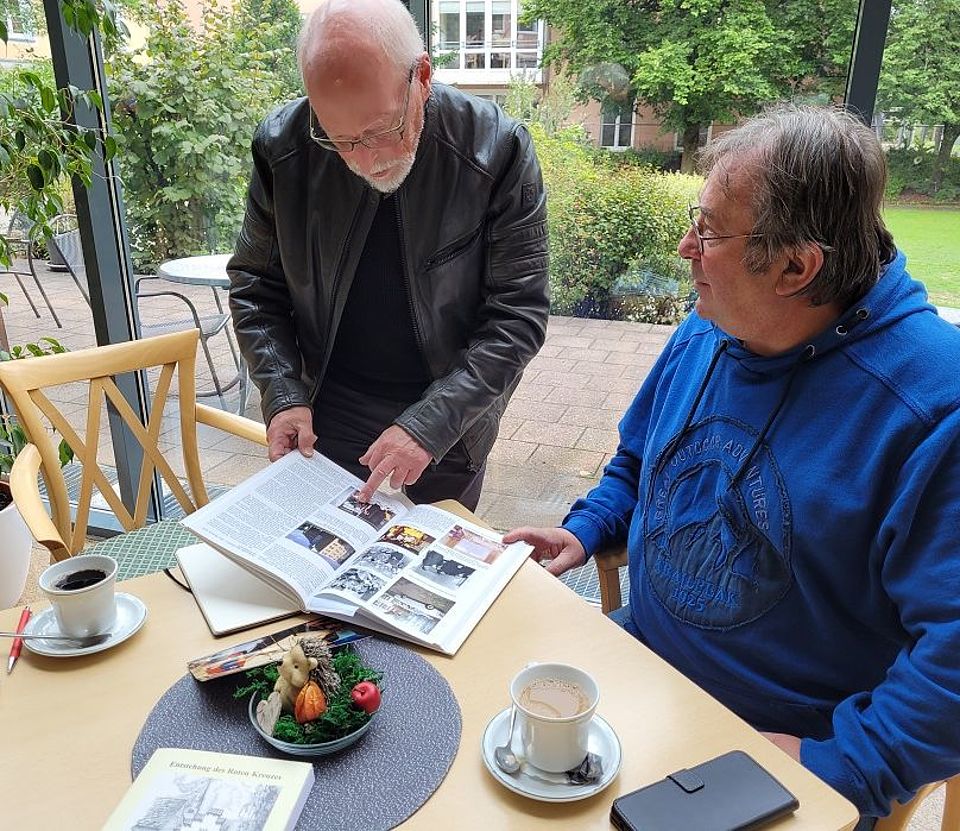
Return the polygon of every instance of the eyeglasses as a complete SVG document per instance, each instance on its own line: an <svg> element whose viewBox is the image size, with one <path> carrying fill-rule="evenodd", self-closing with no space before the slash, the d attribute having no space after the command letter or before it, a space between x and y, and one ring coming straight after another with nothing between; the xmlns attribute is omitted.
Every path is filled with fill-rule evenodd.
<svg viewBox="0 0 960 831"><path fill-rule="evenodd" d="M731 234L725 235L706 235L701 232L700 227L700 222L701 210L700 206L696 206L690 205L688 209L691 226L698 243L699 253L704 254L704 241L731 239L736 238L751 238L765 236L761 233Z"/></svg>
<svg viewBox="0 0 960 831"><path fill-rule="evenodd" d="M384 131L354 140L340 139L331 139L323 133L318 123L314 127L316 117L313 110L309 107L310 137L314 142L325 149L344 153L353 151L359 143L370 149L378 149L390 146L396 146L402 142L404 133L412 83L415 71L419 65L419 60L410 70L408 75L404 102L400 118L397 125Z"/></svg>

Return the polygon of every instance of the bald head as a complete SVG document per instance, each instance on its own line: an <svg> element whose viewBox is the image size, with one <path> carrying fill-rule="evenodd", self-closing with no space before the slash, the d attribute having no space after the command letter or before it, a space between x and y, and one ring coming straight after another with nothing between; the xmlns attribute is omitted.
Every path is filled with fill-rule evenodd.
<svg viewBox="0 0 960 831"><path fill-rule="evenodd" d="M298 46L299 64L306 87L315 76L337 77L350 72L350 67L360 65L370 68L394 69L404 72L425 53L424 41L410 13L400 0L327 0L312 13L302 28Z"/></svg>

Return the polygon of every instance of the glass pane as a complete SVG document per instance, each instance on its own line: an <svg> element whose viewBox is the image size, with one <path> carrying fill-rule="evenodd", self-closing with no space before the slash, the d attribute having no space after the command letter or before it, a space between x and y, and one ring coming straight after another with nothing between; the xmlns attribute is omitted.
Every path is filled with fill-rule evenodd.
<svg viewBox="0 0 960 831"><path fill-rule="evenodd" d="M796 99L826 103L842 99L858 10L858 0L836 0L812 5L808 0L782 0L778 3L714 4L708 24L686 4L658 4L655 17L649 3L536 3L543 20L523 21L523 3L518 3L513 22L517 74L536 67L544 46L536 33L548 30L558 58L544 83L507 97L507 111L533 122L550 137L544 177L551 205L551 244L550 283L555 314L674 325L688 313L691 290L688 266L677 256L677 245L687 227L682 208L703 186L692 161L702 140L732 126L730 112L744 119L779 101ZM612 154L578 150L574 142L556 144L559 126L581 125L589 144L627 152ZM662 64L664 43L682 43L680 72L666 78L655 69ZM626 229L630 243L613 245L601 230L615 225ZM606 187L630 181L628 201L609 200ZM657 239L643 234L640 216L653 218L663 231ZM682 165L689 177L667 177ZM694 124L685 123L690 112L704 115ZM744 31L758 38L745 48ZM748 89L753 98L744 107L743 96ZM632 148L645 164L638 166ZM578 105L578 95L589 100ZM602 43L595 35L605 31Z"/></svg>
<svg viewBox="0 0 960 831"><path fill-rule="evenodd" d="M485 69L485 54L481 52L467 52L465 55L465 69Z"/></svg>
<svg viewBox="0 0 960 831"><path fill-rule="evenodd" d="M466 34L465 39L468 44L483 44L485 40L484 34L485 14L483 3L472 2L468 2L466 6Z"/></svg>
<svg viewBox="0 0 960 831"><path fill-rule="evenodd" d="M510 52L492 52L490 58L490 69L505 68L510 68Z"/></svg>
<svg viewBox="0 0 960 831"><path fill-rule="evenodd" d="M491 24L492 34L492 46L509 46L512 38L512 20L510 10L510 3L502 0L495 0L492 5L492 20Z"/></svg>
<svg viewBox="0 0 960 831"><path fill-rule="evenodd" d="M931 303L949 310L942 313L949 319L960 319L960 292L960 120L957 113L957 58L955 42L947 33L956 31L956 5L900 3L894 5L885 46L873 124L886 153L888 171L883 217L899 249L905 254L910 275L925 284Z"/></svg>
<svg viewBox="0 0 960 831"><path fill-rule="evenodd" d="M538 68L539 63L536 52L517 52L517 68Z"/></svg>
<svg viewBox="0 0 960 831"><path fill-rule="evenodd" d="M528 32L518 31L517 36L517 47L521 49L528 48L536 48L538 45L538 36L536 32Z"/></svg>
<svg viewBox="0 0 960 831"><path fill-rule="evenodd" d="M459 4L454 2L442 2L440 6L439 45L441 49L458 48L460 40L460 11Z"/></svg>

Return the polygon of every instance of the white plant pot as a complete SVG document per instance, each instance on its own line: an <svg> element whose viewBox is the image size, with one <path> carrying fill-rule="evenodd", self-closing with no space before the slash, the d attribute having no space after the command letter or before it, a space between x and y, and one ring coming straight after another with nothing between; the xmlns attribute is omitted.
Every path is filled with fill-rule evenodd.
<svg viewBox="0 0 960 831"><path fill-rule="evenodd" d="M30 564L32 551L32 537L15 504L15 502L0 510L0 610L15 605L23 593ZM0 487L9 493L5 484L0 484Z"/></svg>

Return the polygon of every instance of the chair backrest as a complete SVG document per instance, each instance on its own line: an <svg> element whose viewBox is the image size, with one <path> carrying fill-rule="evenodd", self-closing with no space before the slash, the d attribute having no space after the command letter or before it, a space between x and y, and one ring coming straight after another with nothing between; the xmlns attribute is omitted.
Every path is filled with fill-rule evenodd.
<svg viewBox="0 0 960 831"><path fill-rule="evenodd" d="M126 531L144 526L154 470L159 474L187 514L208 502L199 463L195 385L196 356L199 333L193 329L141 340L66 353L0 363L0 384L7 392L26 435L39 452L40 469L46 483L53 523L64 551L70 556L84 547L94 488L98 490ZM108 401L144 450L134 510L129 511L111 485L97 458L101 435L102 414ZM176 370L180 441L189 495L158 446L164 409ZM159 376L152 395L149 417L144 425L117 388L114 377L137 370L159 368ZM86 386L86 412L82 414L82 433L44 391L76 382ZM58 453L59 438L51 435L50 426L67 441L83 469L75 518L71 520L71 507Z"/></svg>
<svg viewBox="0 0 960 831"><path fill-rule="evenodd" d="M28 239L30 231L33 226L33 221L19 210L15 210L11 215L6 233L8 237L18 239Z"/></svg>

